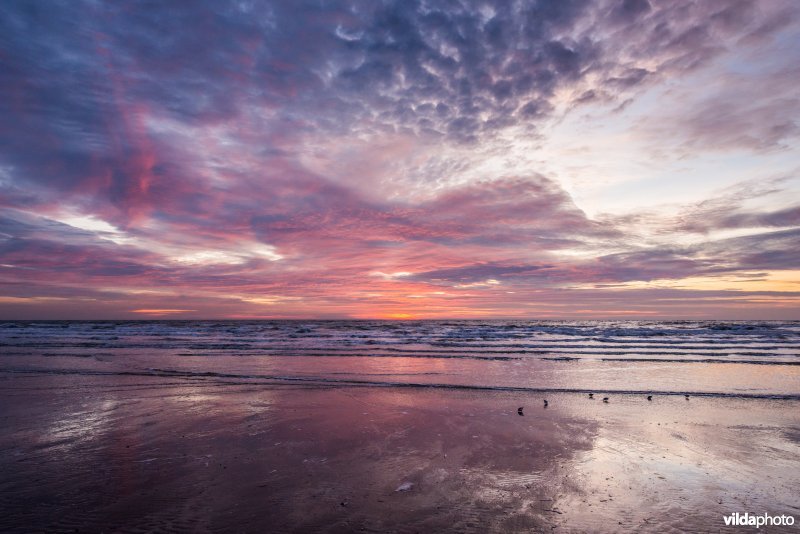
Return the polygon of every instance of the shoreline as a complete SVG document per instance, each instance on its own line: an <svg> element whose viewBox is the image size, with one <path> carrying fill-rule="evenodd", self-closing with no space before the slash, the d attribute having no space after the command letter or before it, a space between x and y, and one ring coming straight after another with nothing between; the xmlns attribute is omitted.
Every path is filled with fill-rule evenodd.
<svg viewBox="0 0 800 534"><path fill-rule="evenodd" d="M148 371L113 371L57 369L1 369L0 373L12 375L48 375L63 376L76 375L80 376L169 378L188 379L210 379L209 385L231 386L244 385L276 386L297 384L301 385L327 387L425 389L459 390L468 391L568 394L582 395L593 394L602 394L623 396L684 397L701 397L712 398L777 400L796 401L800 400L800 393L756 393L682 390L676 391L649 389L627 390L596 388L591 389L585 388L530 387L510 386L485 386L474 384L371 381L360 379L336 379L328 377L313 377L242 374L155 369ZM232 379L236 382L213 382L220 379Z"/></svg>

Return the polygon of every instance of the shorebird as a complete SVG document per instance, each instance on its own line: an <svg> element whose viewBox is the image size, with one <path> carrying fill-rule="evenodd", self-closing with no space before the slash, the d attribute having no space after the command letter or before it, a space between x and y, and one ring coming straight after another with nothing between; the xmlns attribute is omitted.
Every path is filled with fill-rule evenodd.
<svg viewBox="0 0 800 534"><path fill-rule="evenodd" d="M603 400L604 403L608 403L609 399L608 397L604 397Z"/></svg>
<svg viewBox="0 0 800 534"><path fill-rule="evenodd" d="M523 407L519 407L518 409L518 413L520 416L524 415L523 412Z"/></svg>
<svg viewBox="0 0 800 534"><path fill-rule="evenodd" d="M593 399L593 393L589 393L588 396L590 399Z"/></svg>
<svg viewBox="0 0 800 534"><path fill-rule="evenodd" d="M544 407L547 407L548 406L548 402L545 398L544 400Z"/></svg>
<svg viewBox="0 0 800 534"><path fill-rule="evenodd" d="M652 401L652 395L648 395L647 398L648 401Z"/></svg>
<svg viewBox="0 0 800 534"><path fill-rule="evenodd" d="M685 399L688 400L689 400L689 395L687 395L689 394L685 395Z"/></svg>

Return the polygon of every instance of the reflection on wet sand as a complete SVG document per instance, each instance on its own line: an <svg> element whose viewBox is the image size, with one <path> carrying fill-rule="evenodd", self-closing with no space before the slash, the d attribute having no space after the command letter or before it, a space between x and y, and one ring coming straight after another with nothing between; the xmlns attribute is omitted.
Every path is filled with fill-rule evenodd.
<svg viewBox="0 0 800 534"><path fill-rule="evenodd" d="M0 531L74 530L279 531L567 531L606 531L725 530L721 515L735 511L800 514L796 490L800 477L799 423L794 401L738 399L692 399L689 411L683 398L614 397L609 405L580 394L549 395L550 406L544 410L540 396L523 393L381 388L336 388L181 382L162 377L23 376L5 379L0 408L3 423L0 495Z"/></svg>

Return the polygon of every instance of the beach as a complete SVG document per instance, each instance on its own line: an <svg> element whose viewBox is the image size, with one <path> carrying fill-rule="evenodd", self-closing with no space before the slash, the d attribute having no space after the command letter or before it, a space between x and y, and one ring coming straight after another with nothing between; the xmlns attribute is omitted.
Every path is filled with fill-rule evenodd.
<svg viewBox="0 0 800 534"><path fill-rule="evenodd" d="M544 360L541 365L566 367L575 378L574 388L560 377L549 392L544 385L480 388L481 377L457 376L461 359L383 358L383 373L368 365L357 379L347 359L334 371L332 357L319 357L320 368L289 369L279 378L271 358L248 358L226 374L207 362L205 372L169 357L158 370L132 358L112 355L129 349L93 345L62 334L19 336L37 325L4 329L0 398L0 420L5 428L0 439L0 530L7 532L311 532L515 532L737 532L748 528L725 525L723 516L736 513L800 516L800 400L788 390L797 385L794 365L736 364L753 383L750 392L737 392L718 382L716 393L693 378L696 391L689 395L658 382L651 401L623 381L624 371L605 383L592 362ZM779 368L788 381L763 384L756 370ZM603 385L591 399L584 390L584 370ZM55 348L40 345L60 340L74 356L53 356ZM780 526L759 531L793 533L798 527ZM688 375L711 364L682 364ZM103 341L106 345L141 338L140 334ZM186 350L174 338L164 341L176 351ZM517 360L488 360L488 364L514 365ZM67 327L85 333L93 329L81 324ZM161 337L174 336L174 326L167 326ZM655 383L659 364L650 364ZM290 327L313 331L319 326Z"/></svg>
<svg viewBox="0 0 800 534"><path fill-rule="evenodd" d="M658 533L800 533L800 0L458 0L190 1L0 0L0 533Z"/></svg>

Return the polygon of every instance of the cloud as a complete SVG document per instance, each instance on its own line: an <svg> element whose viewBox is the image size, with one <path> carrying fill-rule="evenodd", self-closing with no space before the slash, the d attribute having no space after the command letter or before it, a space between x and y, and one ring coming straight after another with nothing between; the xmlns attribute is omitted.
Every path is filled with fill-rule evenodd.
<svg viewBox="0 0 800 534"><path fill-rule="evenodd" d="M191 6L109 5L81 2L50 2L47 10L19 1L4 4L1 30L7 41L3 79L3 160L19 183L48 203L65 194L105 212L122 227L179 197L187 197L209 178L189 167L176 135L157 133L152 122L165 119L193 128L230 124L230 141L247 136L251 125L267 143L287 127L305 135L402 132L423 137L439 135L464 143L490 139L501 129L516 125L534 129L544 124L559 105L561 90L580 91L578 95L613 95L699 66L720 52L727 41L771 28L763 26L776 10L746 2L674 2L658 6L640 2L589 3L584 1L468 3L437 7L415 2L388 3L334 2L321 6L291 3L194 2ZM714 131L740 131L742 139L718 142L757 142L772 144L796 131L790 119L779 120L781 107L792 103L787 99L756 106ZM728 116L736 103L715 99L716 110L703 105L689 121L699 139L713 137L714 117ZM751 115L770 115L763 130L748 131L742 127Z"/></svg>
<svg viewBox="0 0 800 534"><path fill-rule="evenodd" d="M795 256L780 247L794 246L798 206L772 199L756 207L746 190L647 222L662 241L634 228L649 217L642 213L593 220L581 207L564 177L543 170L545 156L538 152L550 125L576 109L617 109L616 117L628 112L642 94L694 76L714 74L726 60L730 73L673 113L635 131L685 151L728 150L777 151L797 138L796 69L784 68L796 56L768 57L797 28L793 4L681 0L673 2L623 1L373 2L369 1L285 2L198 1L185 4L119 3L55 0L44 5L14 0L0 4L0 115L0 284L14 298L76 295L115 304L135 289L169 292L113 307L117 310L208 310L212 300L230 313L268 303L257 295L282 295L287 306L313 314L312 294L321 310L357 314L370 293L401 303L401 292L420 294L446 286L480 293L508 285L560 287L568 283L642 280L751 268L788 268ZM761 240L719 241L714 231L774 229ZM706 244L662 243L665 227L685 235L709 235ZM765 83L773 90L770 98L752 98ZM183 302L164 304L179 293Z"/></svg>
<svg viewBox="0 0 800 534"><path fill-rule="evenodd" d="M752 78L740 75L727 75L722 87L706 90L704 98L699 99L688 96L684 99L686 109L680 114L665 114L642 129L646 134L661 141L672 139L676 141L682 151L747 149L757 152L788 149L789 143L800 135L798 120L800 116L800 98L796 97L795 87L800 71L793 67L769 78L769 98L760 99L752 97L765 89L764 77Z"/></svg>
<svg viewBox="0 0 800 534"><path fill-rule="evenodd" d="M433 283L464 284L473 284L491 280L496 283L505 277L512 276L517 277L528 276L547 266L539 265L506 265L494 263L479 263L465 266L418 273L414 274L414 279Z"/></svg>
<svg viewBox="0 0 800 534"><path fill-rule="evenodd" d="M686 207L668 227L663 229L664 232L679 230L684 232L707 233L716 230L771 228L788 228L800 226L800 206L790 203L793 196L790 177L785 177L739 183L718 192L714 197Z"/></svg>
<svg viewBox="0 0 800 534"><path fill-rule="evenodd" d="M590 220L572 202L570 197L554 182L542 176L535 175L524 178L506 178L480 182L448 189L429 201L420 203L388 202L380 204L366 201L342 188L320 180L316 187L318 194L302 200L262 206L262 213L251 218L255 234L264 241L274 243L279 247L313 249L312 243L335 243L344 239L352 249L383 247L387 244L424 243L430 245L496 247L523 245L538 250L552 250L572 245L585 239L605 239L619 234Z"/></svg>

